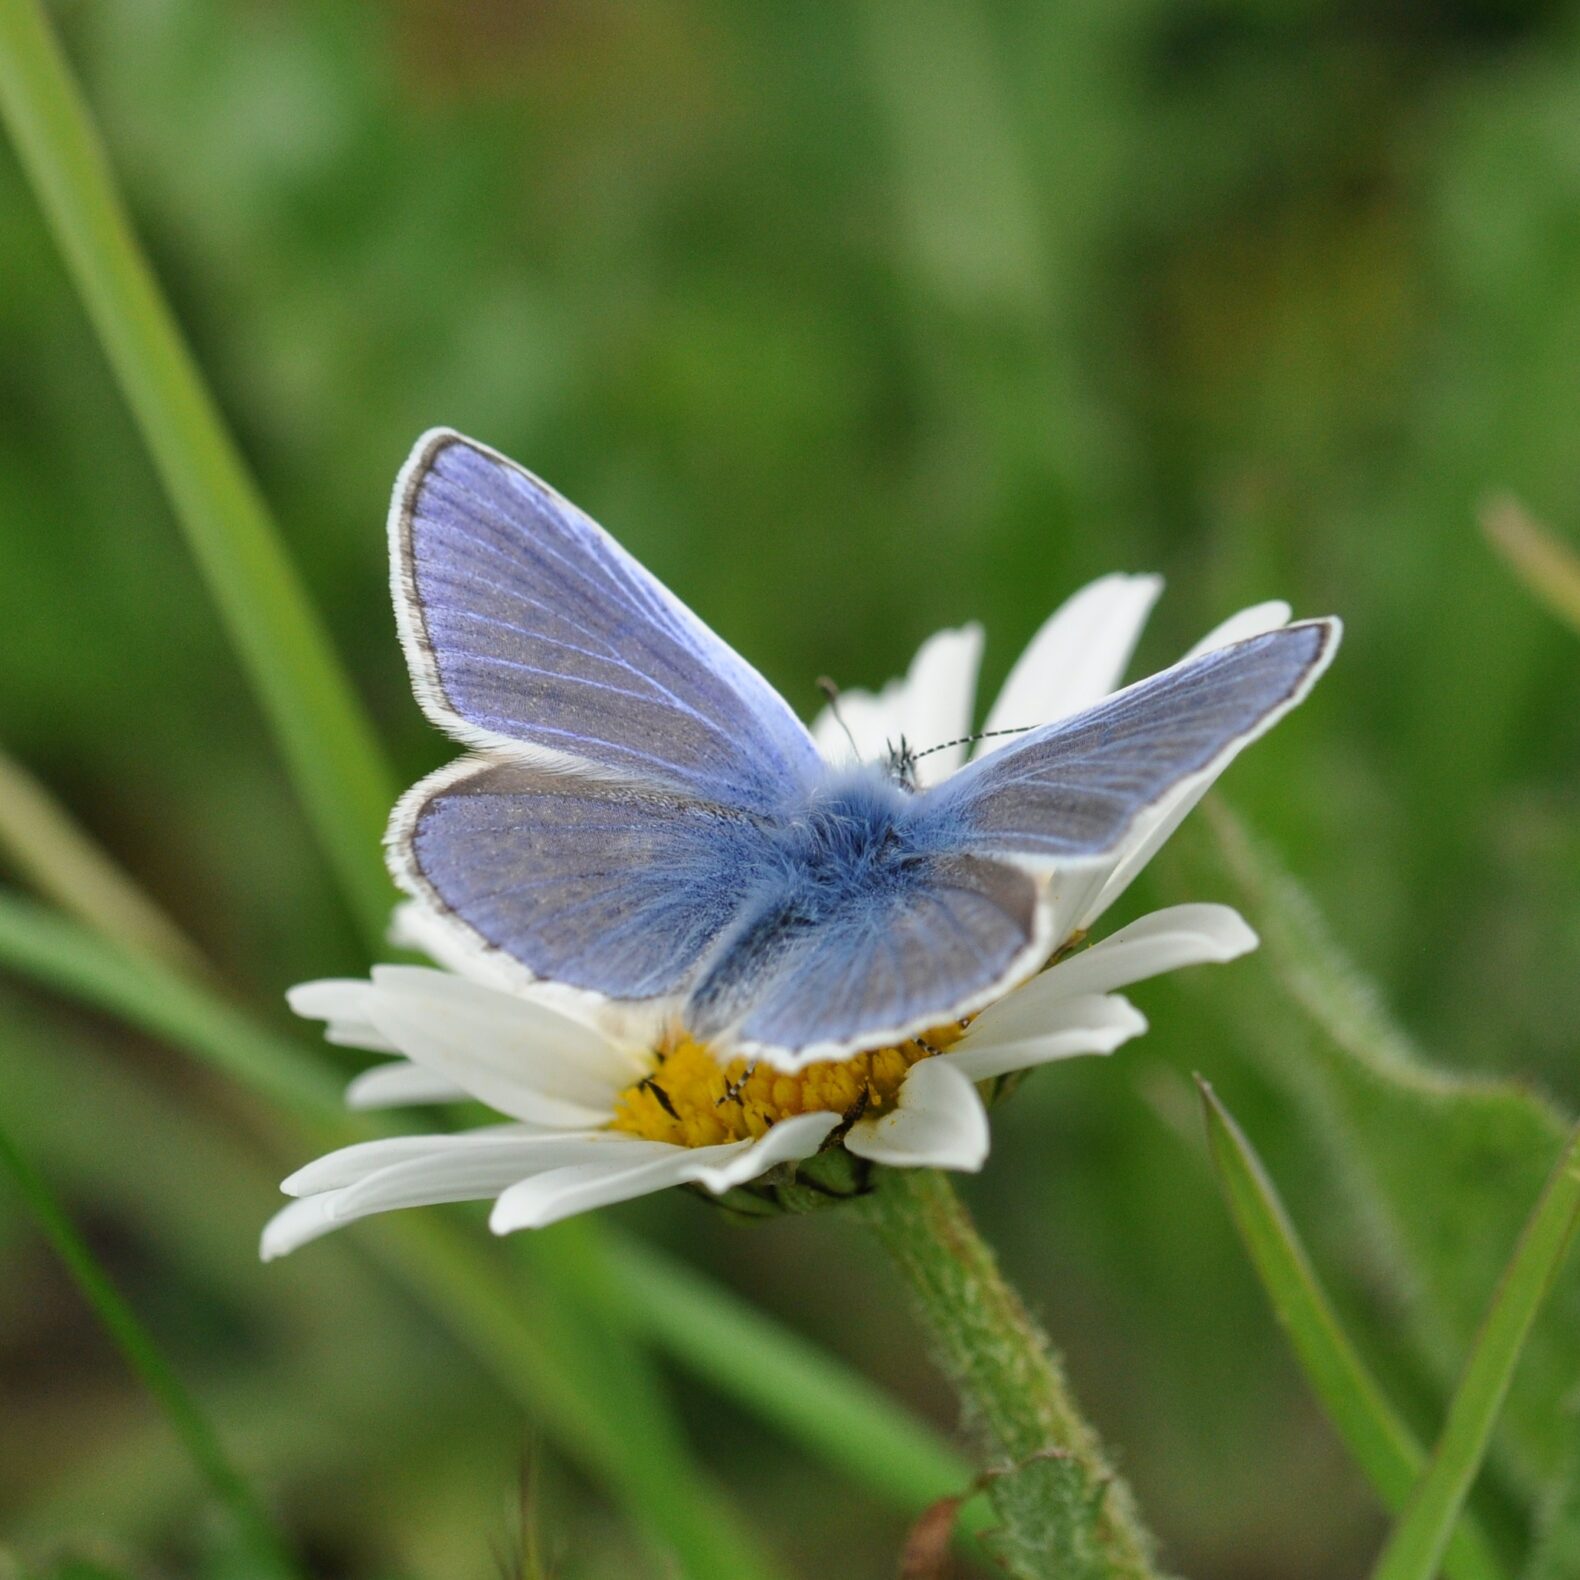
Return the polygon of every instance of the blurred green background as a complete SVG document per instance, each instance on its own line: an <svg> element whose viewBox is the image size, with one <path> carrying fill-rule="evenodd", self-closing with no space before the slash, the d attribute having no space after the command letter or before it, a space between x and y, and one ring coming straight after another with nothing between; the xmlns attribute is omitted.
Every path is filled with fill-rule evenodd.
<svg viewBox="0 0 1580 1580"><path fill-rule="evenodd" d="M1361 5L1295 0L936 0L342 5L77 0L56 10L160 273L402 770L413 778L450 754L411 702L387 604L382 518L393 474L422 427L449 423L517 456L586 508L810 714L818 675L880 683L938 626L983 619L990 689L1055 602L1102 571L1160 569L1170 580L1136 672L1168 662L1227 612L1269 596L1347 620L1346 649L1312 702L1235 768L1225 788L1310 886L1344 944L1444 1066L1518 1076L1579 1105L1580 647L1518 588L1475 530L1478 499L1507 487L1572 539L1580 510L1580 8L1550 0ZM1302 1043L1269 1012L1264 958L1137 990L1155 1030L1116 1060L1043 1072L996 1119L995 1157L968 1197L1052 1331L1179 1572L1241 1580L1356 1573L1382 1529L1375 1503L1310 1403L1234 1240L1205 1165L1185 1076L1199 1068L1234 1102L1406 1404L1430 1430L1436 1397L1393 1319L1403 1292L1291 1087ZM2 1093L33 1152L325 1577L489 1576L508 1537L526 1424L476 1367L360 1253L356 1229L264 1270L254 1240L288 1165L244 1098L107 1022L6 984ZM47 232L9 151L0 152L0 735L282 1026L285 986L365 964ZM212 1533L190 1470L14 1204L0 1201L0 1532L31 1565L98 1553L151 1574L198 1574ZM838 1214L744 1230L675 1193L611 1215L685 1254L947 1425L951 1411L889 1277ZM696 1443L794 1575L887 1576L906 1524L689 1380L676 1382ZM543 1502L570 1580L655 1573L594 1490L550 1464ZM1236 895L1194 825L1123 905Z"/></svg>

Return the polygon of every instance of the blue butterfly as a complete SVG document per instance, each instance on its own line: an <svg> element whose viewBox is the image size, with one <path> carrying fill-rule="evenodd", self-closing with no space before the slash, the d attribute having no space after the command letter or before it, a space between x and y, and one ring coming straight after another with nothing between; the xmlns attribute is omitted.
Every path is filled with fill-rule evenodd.
<svg viewBox="0 0 1580 1580"><path fill-rule="evenodd" d="M1202 654L981 757L930 789L915 789L903 750L886 762L832 767L778 692L585 515L507 458L449 430L425 434L399 476L391 513L392 584L400 631L418 698L430 720L474 751L417 784L397 805L386 842L397 883L446 922L463 950L524 982L549 982L645 1011L673 1029L788 1068L902 1040L980 1009L1036 970L1064 940L1052 937L1050 892L1060 877L1102 863L1160 800L1204 781L1302 699L1331 658L1340 633L1337 620L1301 622Z"/></svg>

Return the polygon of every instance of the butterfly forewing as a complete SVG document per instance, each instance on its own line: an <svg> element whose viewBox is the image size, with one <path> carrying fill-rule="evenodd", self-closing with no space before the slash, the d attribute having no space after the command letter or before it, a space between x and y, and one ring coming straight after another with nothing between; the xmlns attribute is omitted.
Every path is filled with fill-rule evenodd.
<svg viewBox="0 0 1580 1580"><path fill-rule="evenodd" d="M440 430L421 441L398 482L391 523L394 594L418 694L435 722L469 744L646 781L737 807L768 811L805 786L822 764L811 737L771 686L591 520L520 467L458 435Z"/></svg>
<svg viewBox="0 0 1580 1580"><path fill-rule="evenodd" d="M1116 849L1139 817L1176 787L1197 776L1210 777L1303 697L1330 658L1339 631L1336 621L1312 621L1265 633L1201 655L1116 694L1071 718L1046 726L968 766L932 794L962 820L963 849L1051 860L1097 858Z"/></svg>

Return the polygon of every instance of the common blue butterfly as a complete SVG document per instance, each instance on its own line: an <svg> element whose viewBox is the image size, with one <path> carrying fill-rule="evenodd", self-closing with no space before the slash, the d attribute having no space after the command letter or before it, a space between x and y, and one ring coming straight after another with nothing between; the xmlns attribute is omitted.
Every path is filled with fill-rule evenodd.
<svg viewBox="0 0 1580 1580"><path fill-rule="evenodd" d="M1208 778L1301 700L1330 660L1341 630L1336 619L1301 622L1201 654L1057 722L1040 726L929 789L912 789L900 762L831 767L778 692L585 515L506 457L446 429L421 438L398 480L390 518L393 598L416 693L430 720L473 751L415 786L396 807L387 841L396 882L441 918L466 948L484 953L523 983L545 981L643 1009L699 1038L789 1068L900 1040L980 1009L1037 969L1062 940L1051 936L1050 895L1061 879L1101 861L1162 800Z"/></svg>

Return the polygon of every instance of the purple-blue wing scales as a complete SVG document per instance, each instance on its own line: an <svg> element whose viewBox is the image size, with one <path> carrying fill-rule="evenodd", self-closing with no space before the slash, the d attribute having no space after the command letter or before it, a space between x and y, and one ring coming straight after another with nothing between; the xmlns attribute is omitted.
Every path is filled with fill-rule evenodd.
<svg viewBox="0 0 1580 1580"><path fill-rule="evenodd" d="M764 836L758 821L691 798L499 759L471 758L442 771L416 787L398 807L391 837L398 878L410 893L462 923L479 945L508 956L535 976L619 1000L661 999L683 990L697 974L699 962L736 913L761 864Z"/></svg>
<svg viewBox="0 0 1580 1580"><path fill-rule="evenodd" d="M902 882L853 897L812 926L802 925L806 909L793 889L784 889L781 903L765 905L724 940L685 1004L686 1024L699 1037L725 1037L745 1050L768 1049L797 1056L798 1064L909 1036L976 1009L1037 963L1047 946L1039 934L1038 888L1031 877L1010 865L970 856L917 857Z"/></svg>
<svg viewBox="0 0 1580 1580"><path fill-rule="evenodd" d="M766 812L810 783L821 762L810 736L776 691L590 519L512 461L452 432L436 431L420 441L397 483L391 518L393 588L402 634L419 699L435 722L468 745L639 780L723 804Z"/></svg>
<svg viewBox="0 0 1580 1580"><path fill-rule="evenodd" d="M1115 849L1141 815L1185 781L1212 775L1303 698L1330 659L1340 634L1337 620L1298 623L1208 652L1117 693L1072 718L1039 729L962 769L930 794L938 813L958 817L962 850L1051 861L1099 857Z"/></svg>

